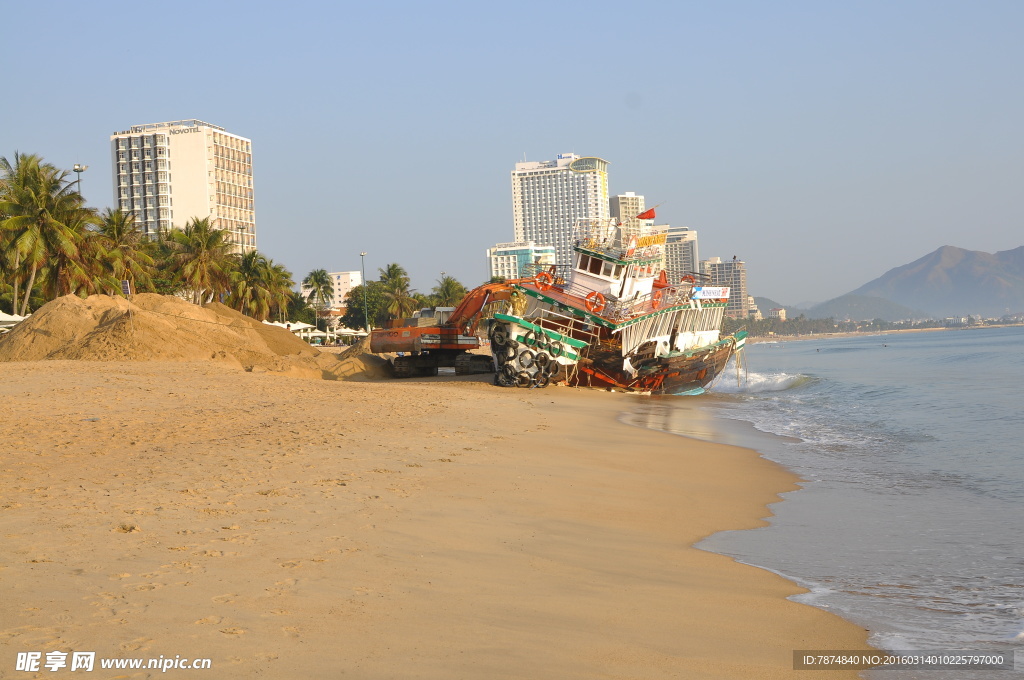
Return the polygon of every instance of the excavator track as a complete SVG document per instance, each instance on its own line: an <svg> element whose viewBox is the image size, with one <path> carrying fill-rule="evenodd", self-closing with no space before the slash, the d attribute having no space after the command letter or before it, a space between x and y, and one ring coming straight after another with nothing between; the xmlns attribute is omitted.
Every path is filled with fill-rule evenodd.
<svg viewBox="0 0 1024 680"><path fill-rule="evenodd" d="M493 361L491 356L466 353L456 356L454 365L456 375L485 374L494 372Z"/></svg>

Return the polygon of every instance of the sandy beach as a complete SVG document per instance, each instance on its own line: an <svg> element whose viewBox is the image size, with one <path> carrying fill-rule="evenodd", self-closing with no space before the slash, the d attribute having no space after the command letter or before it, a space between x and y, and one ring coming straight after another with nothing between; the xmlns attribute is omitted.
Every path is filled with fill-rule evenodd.
<svg viewBox="0 0 1024 680"><path fill-rule="evenodd" d="M710 444L617 423L626 395L561 388L522 390L493 388L485 375L403 381L335 382L244 371L218 362L31 361L0 364L4 487L0 510L4 550L0 562L0 661L3 677L64 677L60 672L13 672L18 652L93 651L100 658L210 659L211 670L105 671L97 677L336 678L814 678L818 673L791 670L793 649L866 649L866 632L830 614L784 599L800 589L779 577L690 546L717 530L758 526L779 493L794 488L795 476L746 449Z"/></svg>

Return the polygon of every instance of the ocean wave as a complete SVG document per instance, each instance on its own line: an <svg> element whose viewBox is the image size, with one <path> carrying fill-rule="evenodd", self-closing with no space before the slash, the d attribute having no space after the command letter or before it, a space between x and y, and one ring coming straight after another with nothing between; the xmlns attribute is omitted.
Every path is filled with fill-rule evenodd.
<svg viewBox="0 0 1024 680"><path fill-rule="evenodd" d="M735 394L777 392L798 388L816 381L814 377L801 374L741 372L739 381L737 381L735 368L731 366L726 368L711 386L711 390L717 393Z"/></svg>

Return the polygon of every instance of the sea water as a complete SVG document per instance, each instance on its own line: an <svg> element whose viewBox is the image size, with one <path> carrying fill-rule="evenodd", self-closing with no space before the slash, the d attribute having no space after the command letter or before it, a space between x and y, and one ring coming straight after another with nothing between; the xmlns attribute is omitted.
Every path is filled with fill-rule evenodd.
<svg viewBox="0 0 1024 680"><path fill-rule="evenodd" d="M723 375L708 395L641 400L626 419L634 424L749 446L799 474L806 482L772 507L773 515L767 528L716 534L698 546L780 573L811 591L794 599L827 609L871 630L870 643L884 650L983 651L1017 657L1017 671L946 671L940 677L999 679L1024 676L1024 566L1024 327L906 333L751 344L746 348L747 381L739 386L734 373ZM737 420L731 428L694 427L694 414ZM938 677L927 671L867 671L868 678Z"/></svg>

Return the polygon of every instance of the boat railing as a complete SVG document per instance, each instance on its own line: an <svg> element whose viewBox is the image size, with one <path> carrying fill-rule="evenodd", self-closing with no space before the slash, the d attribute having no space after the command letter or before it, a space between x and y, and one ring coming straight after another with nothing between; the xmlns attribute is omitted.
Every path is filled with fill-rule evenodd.
<svg viewBox="0 0 1024 680"><path fill-rule="evenodd" d="M534 263L529 263L522 266L520 276L524 278L535 277L543 273L549 275L550 279L547 283L554 286L563 287L571 275L572 267L568 265L540 264Z"/></svg>
<svg viewBox="0 0 1024 680"><path fill-rule="evenodd" d="M601 316L613 322L621 322L639 316L667 308L680 305L688 305L691 300L692 285L687 284L654 289L651 293L643 295L636 295L625 298L606 298L603 309L595 310ZM581 296L586 299L589 292L584 291ZM590 306L596 306L593 302Z"/></svg>
<svg viewBox="0 0 1024 680"><path fill-rule="evenodd" d="M593 346L598 340L598 330L596 326L590 325L573 316L551 309L542 309L530 320L546 329L558 332L568 337L586 342L588 346Z"/></svg>

